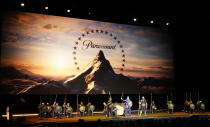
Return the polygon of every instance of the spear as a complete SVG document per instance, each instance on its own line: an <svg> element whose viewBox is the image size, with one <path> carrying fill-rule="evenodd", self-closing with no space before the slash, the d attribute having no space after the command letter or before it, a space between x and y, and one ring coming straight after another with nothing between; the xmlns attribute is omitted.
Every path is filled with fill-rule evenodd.
<svg viewBox="0 0 210 127"><path fill-rule="evenodd" d="M167 96L167 106L168 112L169 114L168 102L168 94Z"/></svg>
<svg viewBox="0 0 210 127"><path fill-rule="evenodd" d="M111 94L109 90L109 95L112 101L112 99Z"/></svg>
<svg viewBox="0 0 210 127"><path fill-rule="evenodd" d="M151 102L150 106L151 104L150 109L152 113L152 91L151 93Z"/></svg>
<svg viewBox="0 0 210 127"><path fill-rule="evenodd" d="M56 93L55 101L53 102L57 102L57 95Z"/></svg>
<svg viewBox="0 0 210 127"><path fill-rule="evenodd" d="M152 91L151 93L151 104L152 102Z"/></svg>
<svg viewBox="0 0 210 127"><path fill-rule="evenodd" d="M190 93L190 102L191 100L191 91Z"/></svg>
<svg viewBox="0 0 210 127"><path fill-rule="evenodd" d="M79 111L78 106L78 97L79 95L77 93L77 115L78 113L78 109Z"/></svg>
<svg viewBox="0 0 210 127"><path fill-rule="evenodd" d="M123 89L121 97L122 99L124 96L123 91L125 90Z"/></svg>
<svg viewBox="0 0 210 127"><path fill-rule="evenodd" d="M40 106L41 104L41 95L40 97Z"/></svg>
<svg viewBox="0 0 210 127"><path fill-rule="evenodd" d="M50 105L51 103L51 95L49 96L50 98Z"/></svg>
<svg viewBox="0 0 210 127"><path fill-rule="evenodd" d="M66 94L64 98L64 103L66 103L66 98L67 100Z"/></svg>
<svg viewBox="0 0 210 127"><path fill-rule="evenodd" d="M139 93L139 100L138 105L139 103L138 115L140 114L140 103L139 105L140 99L140 91Z"/></svg>
<svg viewBox="0 0 210 127"><path fill-rule="evenodd" d="M187 91L186 94L185 98L187 101Z"/></svg>

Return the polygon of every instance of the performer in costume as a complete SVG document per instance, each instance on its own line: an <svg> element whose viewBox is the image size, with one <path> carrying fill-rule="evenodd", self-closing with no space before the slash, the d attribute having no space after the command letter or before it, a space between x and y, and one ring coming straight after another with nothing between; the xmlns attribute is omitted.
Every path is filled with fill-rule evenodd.
<svg viewBox="0 0 210 127"><path fill-rule="evenodd" d="M39 110L39 114L40 120L43 116L44 118L44 113L43 109L45 105L46 104L43 103L39 104L38 108Z"/></svg>
<svg viewBox="0 0 210 127"><path fill-rule="evenodd" d="M62 110L62 112L65 118L66 112L66 102L64 102Z"/></svg>
<svg viewBox="0 0 210 127"><path fill-rule="evenodd" d="M86 109L82 101L79 105L80 115L80 116L84 116L85 114L85 109Z"/></svg>
<svg viewBox="0 0 210 127"><path fill-rule="evenodd" d="M88 110L88 115L93 115L93 111L95 110L95 106L93 105L89 102L87 106Z"/></svg>
<svg viewBox="0 0 210 127"><path fill-rule="evenodd" d="M108 116L107 113L108 115L107 110L108 106L107 105L104 101L103 103L104 107L103 112L106 116Z"/></svg>
<svg viewBox="0 0 210 127"><path fill-rule="evenodd" d="M156 105L154 101L153 100L150 106L151 113L155 113L157 110L157 109Z"/></svg>
<svg viewBox="0 0 210 127"><path fill-rule="evenodd" d="M57 103L56 102L55 111L55 118L59 118L60 120L62 112L62 107Z"/></svg>
<svg viewBox="0 0 210 127"><path fill-rule="evenodd" d="M142 98L139 102L140 115L140 117L143 111L145 115L146 117L147 106L147 102L145 98L144 97L143 95Z"/></svg>
<svg viewBox="0 0 210 127"><path fill-rule="evenodd" d="M92 115L90 109L91 102L88 102L88 104L86 106L87 113L88 115Z"/></svg>
<svg viewBox="0 0 210 127"><path fill-rule="evenodd" d="M117 103L114 103L113 106L113 116L116 117L117 117L117 109L118 111L117 107Z"/></svg>
<svg viewBox="0 0 210 127"><path fill-rule="evenodd" d="M51 105L52 109L51 114L52 118L55 118L55 112L56 102L55 102Z"/></svg>
<svg viewBox="0 0 210 127"><path fill-rule="evenodd" d="M168 101L167 103L168 107L168 113L171 114L173 113L174 107L174 103L173 105L172 101Z"/></svg>
<svg viewBox="0 0 210 127"><path fill-rule="evenodd" d="M193 113L195 109L195 106L191 100L190 103L190 109L189 113Z"/></svg>
<svg viewBox="0 0 210 127"><path fill-rule="evenodd" d="M109 99L107 103L107 115L108 117L112 117L112 112L113 108L112 99L110 96Z"/></svg>
<svg viewBox="0 0 210 127"><path fill-rule="evenodd" d="M186 98L184 105L184 111L185 113L189 112L190 108L190 100L189 102Z"/></svg>
<svg viewBox="0 0 210 127"><path fill-rule="evenodd" d="M41 110L42 104L40 103L38 107L39 117L40 119L41 117Z"/></svg>
<svg viewBox="0 0 210 127"><path fill-rule="evenodd" d="M47 116L47 105L46 105L43 103L42 102L41 115L42 117L46 118Z"/></svg>
<svg viewBox="0 0 210 127"><path fill-rule="evenodd" d="M197 112L204 112L205 110L205 106L203 102L199 100L198 100L196 104Z"/></svg>
<svg viewBox="0 0 210 127"><path fill-rule="evenodd" d="M72 115L73 110L70 104L71 103L67 103L66 108L65 106L66 110L66 115L64 115L68 118L73 116Z"/></svg>
<svg viewBox="0 0 210 127"><path fill-rule="evenodd" d="M129 116L131 116L131 109L132 103L131 105L132 102L129 98L129 96L127 96L127 99L123 100L122 96L121 99L121 101L122 99L124 103L125 101L126 107L126 118L127 116L129 111Z"/></svg>
<svg viewBox="0 0 210 127"><path fill-rule="evenodd" d="M47 108L47 112L46 117L50 118L51 117L51 113L52 109L50 105L49 104L48 102L46 106Z"/></svg>

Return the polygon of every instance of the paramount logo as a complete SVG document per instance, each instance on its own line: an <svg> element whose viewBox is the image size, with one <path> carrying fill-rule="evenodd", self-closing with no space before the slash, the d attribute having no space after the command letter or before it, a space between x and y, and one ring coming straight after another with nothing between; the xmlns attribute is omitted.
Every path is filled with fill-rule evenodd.
<svg viewBox="0 0 210 127"><path fill-rule="evenodd" d="M116 47L116 45L98 45L94 44L91 40L87 40L83 41L82 49L85 50L89 48L90 46L90 48L94 48L107 49L113 49L113 51Z"/></svg>

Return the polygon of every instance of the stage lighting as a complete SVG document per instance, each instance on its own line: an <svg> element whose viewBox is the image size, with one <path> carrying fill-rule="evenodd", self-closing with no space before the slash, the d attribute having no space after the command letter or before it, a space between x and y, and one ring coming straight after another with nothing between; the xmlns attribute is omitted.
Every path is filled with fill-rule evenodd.
<svg viewBox="0 0 210 127"><path fill-rule="evenodd" d="M149 22L152 24L155 22L152 20Z"/></svg>
<svg viewBox="0 0 210 127"><path fill-rule="evenodd" d="M45 10L48 10L48 6L47 7L46 5Z"/></svg>
<svg viewBox="0 0 210 127"><path fill-rule="evenodd" d="M136 22L137 20L137 18L134 18L133 21Z"/></svg>
<svg viewBox="0 0 210 127"><path fill-rule="evenodd" d="M22 7L24 7L25 6L23 2L19 5Z"/></svg>
<svg viewBox="0 0 210 127"><path fill-rule="evenodd" d="M167 21L166 26L169 26L171 24L168 22Z"/></svg>
<svg viewBox="0 0 210 127"><path fill-rule="evenodd" d="M69 14L71 10L69 9L67 11Z"/></svg>

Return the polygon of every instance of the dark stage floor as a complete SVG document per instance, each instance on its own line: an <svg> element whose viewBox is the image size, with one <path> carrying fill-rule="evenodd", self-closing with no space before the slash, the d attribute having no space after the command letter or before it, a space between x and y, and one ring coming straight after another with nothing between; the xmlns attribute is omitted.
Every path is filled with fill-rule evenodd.
<svg viewBox="0 0 210 127"><path fill-rule="evenodd" d="M95 114L92 116L88 116L82 117L78 116L74 113L73 118L66 118L62 117L61 119L47 118L40 120L37 115L31 116L15 116L13 120L13 122L8 123L4 122L6 126L15 126L13 127L20 126L43 127L54 127L66 126L64 127L73 126L86 126L84 127L93 126L105 126L122 127L131 125L132 127L139 126L169 126L193 126L206 125L206 123L209 127L210 123L210 112L200 113L195 113L191 114L180 112L174 112L173 114L169 114L165 112L160 112L162 113L156 113L154 114L148 113L147 116L139 116L138 114L134 114L133 113L131 117L118 116L118 117L109 118L100 113Z"/></svg>

